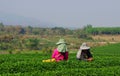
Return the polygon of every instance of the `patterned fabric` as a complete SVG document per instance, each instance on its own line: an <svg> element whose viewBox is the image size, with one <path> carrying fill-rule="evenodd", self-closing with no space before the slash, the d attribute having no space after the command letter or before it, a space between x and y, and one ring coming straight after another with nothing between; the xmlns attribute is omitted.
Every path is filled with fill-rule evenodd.
<svg viewBox="0 0 120 76"><path fill-rule="evenodd" d="M66 44L67 44L64 39L60 39L56 44L59 46L57 48L59 52L66 52L67 51L67 47Z"/></svg>
<svg viewBox="0 0 120 76"><path fill-rule="evenodd" d="M67 52L67 48L66 44L59 44L57 48L59 52Z"/></svg>
<svg viewBox="0 0 120 76"><path fill-rule="evenodd" d="M58 39L60 40L56 43L57 45L62 44L66 44L65 40L63 39Z"/></svg>

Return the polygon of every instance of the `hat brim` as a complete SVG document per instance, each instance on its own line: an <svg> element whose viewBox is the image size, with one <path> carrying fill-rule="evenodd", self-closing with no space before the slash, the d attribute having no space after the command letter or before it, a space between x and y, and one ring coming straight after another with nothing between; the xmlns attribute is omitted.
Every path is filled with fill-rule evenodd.
<svg viewBox="0 0 120 76"><path fill-rule="evenodd" d="M81 51L82 50L90 49L90 47L80 47Z"/></svg>
<svg viewBox="0 0 120 76"><path fill-rule="evenodd" d="M62 44L68 44L65 42L58 42L56 43L57 45Z"/></svg>

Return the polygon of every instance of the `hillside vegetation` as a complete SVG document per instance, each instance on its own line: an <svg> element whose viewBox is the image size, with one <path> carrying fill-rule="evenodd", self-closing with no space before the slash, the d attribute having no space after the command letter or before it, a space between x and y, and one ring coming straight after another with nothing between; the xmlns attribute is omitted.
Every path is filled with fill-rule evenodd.
<svg viewBox="0 0 120 76"><path fill-rule="evenodd" d="M116 27L112 28L108 27L92 27L92 25L88 25L83 28L74 29L70 29L61 27L45 28L39 27L35 27L29 26L23 27L19 25L14 26L12 25L5 25L2 23L0 23L0 52L2 51L6 52L6 51L12 54L14 50L15 51L19 52L22 51L35 50L39 50L43 51L47 50L51 51L54 47L56 47L55 43L61 38L64 38L69 45L68 44L68 48L73 49L78 49L82 42L88 42L90 46L97 46L106 44L119 42L119 38L118 40L120 33L120 27ZM107 36L106 37L106 38L103 37ZM112 36L114 37L111 37Z"/></svg>

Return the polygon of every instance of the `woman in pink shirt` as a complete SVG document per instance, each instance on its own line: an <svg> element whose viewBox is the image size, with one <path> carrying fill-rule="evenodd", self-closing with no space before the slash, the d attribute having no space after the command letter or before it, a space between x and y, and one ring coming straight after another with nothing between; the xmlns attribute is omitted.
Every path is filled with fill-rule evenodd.
<svg viewBox="0 0 120 76"><path fill-rule="evenodd" d="M65 60L66 62L68 59L68 52L66 44L67 46L67 44L64 39L60 39L59 42L55 43L59 46L55 49L54 50L52 54L52 59L44 60L42 61L45 62L57 62Z"/></svg>
<svg viewBox="0 0 120 76"><path fill-rule="evenodd" d="M62 60L68 60L68 52L59 52L58 49L56 49L53 51L52 58L54 59L58 62Z"/></svg>

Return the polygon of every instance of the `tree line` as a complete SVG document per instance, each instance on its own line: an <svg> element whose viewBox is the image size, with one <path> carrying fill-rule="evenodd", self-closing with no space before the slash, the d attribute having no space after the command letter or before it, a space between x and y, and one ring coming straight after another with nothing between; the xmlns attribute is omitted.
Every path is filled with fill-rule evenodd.
<svg viewBox="0 0 120 76"><path fill-rule="evenodd" d="M107 28L103 27L92 27L92 25L87 25L83 28L73 29L71 29L60 27L47 28L37 27L28 26L24 27L19 25L5 25L2 23L0 23L0 50L13 50L17 49L22 50L32 50L30 49L34 50L38 50L42 49L47 50L43 48L48 48L51 46L55 47L54 46L54 41L42 40L42 38L45 38L51 36L62 36L60 37L65 36L72 36L73 38L90 39L90 40L92 39L91 35L95 35L108 34L106 35L115 34L120 34L120 27L116 27L112 28L108 27ZM47 49L49 50L51 49Z"/></svg>
<svg viewBox="0 0 120 76"><path fill-rule="evenodd" d="M84 28L87 33L94 35L99 35L103 34L108 35L119 35L120 33L120 27L94 27L94 28L90 25L89 25Z"/></svg>

